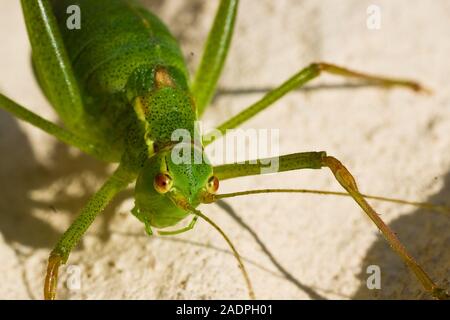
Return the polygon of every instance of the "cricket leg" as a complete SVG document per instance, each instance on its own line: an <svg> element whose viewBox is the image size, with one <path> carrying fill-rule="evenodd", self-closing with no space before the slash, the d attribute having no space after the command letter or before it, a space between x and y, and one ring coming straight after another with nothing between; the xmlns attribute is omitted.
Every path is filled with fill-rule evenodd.
<svg viewBox="0 0 450 320"><path fill-rule="evenodd" d="M75 130L84 124L84 109L82 99L69 57L63 42L56 19L53 12L52 6L49 0L21 0L21 4L29 39L32 49L33 64L37 75L37 80L54 108L63 121L71 130Z"/></svg>
<svg viewBox="0 0 450 320"><path fill-rule="evenodd" d="M171 231L158 231L159 236L160 235L167 236L180 234L188 231L193 229L198 219L198 216L194 216L194 217L186 227L177 230Z"/></svg>
<svg viewBox="0 0 450 320"><path fill-rule="evenodd" d="M261 112L270 106L288 93L304 85L324 73L328 73L337 75L348 78L353 78L375 84L385 88L398 87L402 87L416 91L427 91L421 85L416 82L410 80L385 77L383 76L371 75L331 64L327 63L313 63L296 74L286 81L281 85L268 93L261 99L217 127L215 131L205 135L202 140L205 146L213 142L218 135L222 136L226 134L226 130L235 128Z"/></svg>
<svg viewBox="0 0 450 320"><path fill-rule="evenodd" d="M58 125L43 118L5 96L0 93L0 108L12 114L17 118L26 122L40 129L64 143L75 147L88 154L101 157L101 155L107 154L107 147L95 142L91 142L78 136L71 132L59 126Z"/></svg>
<svg viewBox="0 0 450 320"><path fill-rule="evenodd" d="M383 221L380 216L370 205L360 193L354 178L344 165L340 161L333 157L327 156L325 152L308 152L304 153L297 153L274 158L260 159L251 163L237 164L230 164L214 167L214 174L220 179L228 179L238 177L268 173L273 173L274 171L267 170L267 164L273 164L276 160L277 166L277 172L288 171L302 169L314 169L329 168L336 179L375 224L381 232L391 247L406 264L414 274L425 290L437 299L448 299L450 296L444 289L439 287L415 260L403 245L395 234ZM212 195L204 199L205 204L216 200L226 198L219 195ZM245 191L239 194L244 195Z"/></svg>
<svg viewBox="0 0 450 320"><path fill-rule="evenodd" d="M208 37L201 60L200 65L196 73L192 86L192 91L197 110L199 117L203 112L214 94L221 71L228 53L231 40L233 34L238 5L239 0L222 0L219 5L214 22L210 31Z"/></svg>
<svg viewBox="0 0 450 320"><path fill-rule="evenodd" d="M82 210L77 218L63 235L51 253L49 258L44 288L44 297L47 301L55 299L56 295L58 274L58 270L61 265L66 263L71 251L81 238L98 215L117 194L128 186L136 177L120 165L113 174L91 198Z"/></svg>

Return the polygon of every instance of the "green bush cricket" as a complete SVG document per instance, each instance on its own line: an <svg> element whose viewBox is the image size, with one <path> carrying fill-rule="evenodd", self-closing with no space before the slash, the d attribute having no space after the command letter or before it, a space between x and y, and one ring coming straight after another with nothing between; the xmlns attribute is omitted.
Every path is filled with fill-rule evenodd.
<svg viewBox="0 0 450 320"><path fill-rule="evenodd" d="M214 223L194 208L201 203L210 203L222 198L253 193L252 191L226 195L214 195L220 180L243 176L260 174L263 161L253 166L233 164L214 167L206 163L195 165L176 165L170 155L175 145L170 136L175 129L184 129L193 134L198 131L193 122L201 115L211 99L229 47L237 9L237 1L222 1L207 43L200 67L193 81L189 80L182 56L173 38L157 18L130 1L97 1L95 5L88 1L77 2L88 24L79 30L66 29L66 8L72 3L60 1L52 7L48 1L22 1L32 46L35 69L41 86L65 125L66 130L48 122L1 95L0 105L3 109L55 136L62 141L102 160L121 163L114 174L92 198L52 252L50 259L45 290L45 297L54 299L58 267L67 261L70 252L95 218L115 195L137 179L134 214L145 224L148 234L153 228L162 228L174 225L188 216L193 216L193 223L179 231L191 229L198 216ZM395 250L418 277L427 291L439 298L445 297L445 292L438 288L410 256L360 194L352 177L339 161L321 152L310 152L279 157L280 172L305 168L316 169L328 167L347 191L378 226ZM326 63L316 63L304 69L249 108L218 127L219 131L224 134L254 116L290 91L327 72L372 82L387 87L398 86L420 91L422 87L411 81L371 76ZM203 150L212 140L208 133L201 142L194 142L193 149L203 155ZM264 190L255 192L279 192L288 190ZM251 296L252 292L249 279L245 275ZM116 19L114 25L108 25L112 16ZM109 16L101 14L107 7ZM146 41L151 34L152 41Z"/></svg>

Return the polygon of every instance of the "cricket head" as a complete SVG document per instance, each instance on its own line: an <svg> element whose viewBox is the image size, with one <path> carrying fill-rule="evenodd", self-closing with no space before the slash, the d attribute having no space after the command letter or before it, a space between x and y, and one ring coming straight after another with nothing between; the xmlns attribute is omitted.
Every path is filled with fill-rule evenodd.
<svg viewBox="0 0 450 320"><path fill-rule="evenodd" d="M219 186L219 180L213 174L213 170L201 147L192 145L179 145L159 152L147 160L138 177L135 189L135 205L134 214L141 220L155 227L162 228L174 225L191 213L190 209L195 208L209 196L217 191ZM180 157L180 153L187 153L190 157Z"/></svg>

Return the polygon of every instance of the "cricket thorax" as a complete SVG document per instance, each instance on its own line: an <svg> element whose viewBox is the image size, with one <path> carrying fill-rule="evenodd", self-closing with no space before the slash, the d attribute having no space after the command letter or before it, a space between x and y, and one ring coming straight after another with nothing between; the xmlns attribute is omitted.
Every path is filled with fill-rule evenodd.
<svg viewBox="0 0 450 320"><path fill-rule="evenodd" d="M212 168L204 152L200 137L200 133L196 123L197 118L195 104L187 87L185 79L178 70L165 66L158 66L151 68L142 67L136 70L130 78L127 91L136 115L143 127L143 133L149 156L142 168L137 179L135 190L135 207L133 212L136 217L145 223L147 232L152 227L163 228L173 226L191 214L189 208L196 208L202 201L203 197L212 192L213 188L218 187L218 183L209 182L217 179L213 177Z"/></svg>
<svg viewBox="0 0 450 320"><path fill-rule="evenodd" d="M161 149L173 144L174 136L178 136L183 132L184 135L189 134L192 138L197 132L195 127L196 115L194 102L189 92L185 81L181 74L175 69L168 67L158 66L151 68L140 68L136 70L130 78L127 87L127 94L129 99L133 106L136 117L140 120L144 127L146 144Z"/></svg>

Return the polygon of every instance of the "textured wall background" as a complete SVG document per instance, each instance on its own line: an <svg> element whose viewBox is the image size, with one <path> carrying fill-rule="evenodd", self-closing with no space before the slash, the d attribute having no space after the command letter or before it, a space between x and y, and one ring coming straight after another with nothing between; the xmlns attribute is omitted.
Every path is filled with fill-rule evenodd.
<svg viewBox="0 0 450 320"><path fill-rule="evenodd" d="M370 72L418 79L434 90L434 96L428 97L401 90L385 91L372 88L319 90L293 93L248 123L245 128L280 128L280 152L324 150L342 160L355 174L364 193L450 204L450 62L450 3L445 0L356 1L304 0L256 1L242 0L233 45L220 83L222 87L276 86L312 61L327 61ZM258 298L297 299L426 298L416 281L386 244L377 230L350 199L300 195L272 195L239 198L228 201L238 220L216 205L204 206L203 210L222 226L244 256ZM103 164L59 143L54 139L0 111L0 298L41 299L45 265L48 253L88 198L105 178L110 169ZM245 284L233 258L221 237L207 224L199 222L194 231L172 238L146 237L142 226L129 212L131 191L121 196L89 230L81 244L71 255L69 263L82 269L82 288L77 291L68 290L64 281L68 268L62 270L59 297L65 299L106 299L247 298ZM450 216L410 207L374 202L375 207L434 278L449 288L450 270ZM0 1L0 90L45 117L56 120L55 115L40 92L31 73L28 44L18 1ZM191 67L196 65L218 1L193 0L189 1L146 1L178 37ZM340 190L327 170L244 178L221 184L222 192L264 187L295 187ZM233 115L260 97L253 95L219 96L204 117L210 126ZM366 288L366 267L372 264L381 266L382 289L371 291ZM380 5L382 15L381 30L374 31L366 28L366 9L371 4ZM325 76L315 83L342 83L342 79Z"/></svg>

